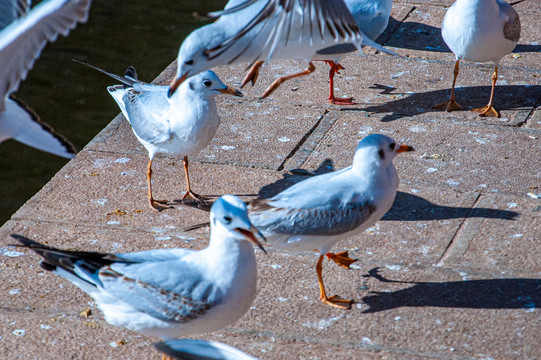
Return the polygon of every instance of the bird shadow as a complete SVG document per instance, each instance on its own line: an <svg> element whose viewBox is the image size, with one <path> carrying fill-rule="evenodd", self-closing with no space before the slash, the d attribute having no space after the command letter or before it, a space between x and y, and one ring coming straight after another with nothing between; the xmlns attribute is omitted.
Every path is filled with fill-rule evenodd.
<svg viewBox="0 0 541 360"><path fill-rule="evenodd" d="M419 196L404 192L398 191L392 207L382 219L384 221L417 221L438 220L464 218L489 218L509 220L514 220L519 217L519 213L513 211L485 208L455 207L435 204Z"/></svg>
<svg viewBox="0 0 541 360"><path fill-rule="evenodd" d="M446 89L409 94L394 92L396 89L390 86L378 84L375 84L369 88L380 90L380 94L402 96L398 99L378 105L373 105L358 109L351 109L377 113L390 113L383 116L381 120L383 122L393 121L401 118L415 116L425 113L434 112L442 114L445 112L433 109L433 106L448 99L450 95L450 89ZM497 85L495 91L495 106L500 110L513 110L521 108L530 108L534 106L541 96L541 85ZM475 86L471 87L456 87L455 94L458 102L463 105L465 110L479 107L488 103L491 88L488 86ZM486 102L478 95L480 94L486 94Z"/></svg>
<svg viewBox="0 0 541 360"><path fill-rule="evenodd" d="M434 204L422 197L412 194L398 191L392 207L382 219L382 221L416 221L441 220L463 218L491 218L509 220L513 220L519 217L519 213L512 211L487 208L456 207ZM314 171L310 171L303 169L293 169L283 174L281 179L263 186L258 191L257 197L261 199L270 198L301 181L309 177L323 174L335 171L334 161L330 159L325 159ZM215 198L219 196L207 195L208 199L196 201L192 199L176 200L170 205L180 205L195 208L206 211L209 211L214 201L211 197ZM234 194L237 196L253 196L256 194Z"/></svg>
<svg viewBox="0 0 541 360"><path fill-rule="evenodd" d="M450 53L451 51L445 43L441 35L441 28L422 23L409 21L401 22L390 16L387 28L377 40L387 47L393 47L414 50L440 52L445 52Z"/></svg>
<svg viewBox="0 0 541 360"><path fill-rule="evenodd" d="M390 280L383 277L379 272L379 268L374 268L364 277L370 277L388 283L414 284L410 287L394 291L373 292L361 299L369 308L362 312L367 313L372 313L404 307L431 307L454 308L485 309L523 309L527 311L533 311L537 305L541 303L541 279L514 278L506 279L488 279L440 282L413 282Z"/></svg>
<svg viewBox="0 0 541 360"><path fill-rule="evenodd" d="M413 50L446 53L451 53L451 51L443 39L441 33L441 28L423 23L411 21L407 21L401 22L390 16L388 25L386 29L375 41L387 47L392 47ZM522 44L517 44L512 53L541 52L541 45Z"/></svg>

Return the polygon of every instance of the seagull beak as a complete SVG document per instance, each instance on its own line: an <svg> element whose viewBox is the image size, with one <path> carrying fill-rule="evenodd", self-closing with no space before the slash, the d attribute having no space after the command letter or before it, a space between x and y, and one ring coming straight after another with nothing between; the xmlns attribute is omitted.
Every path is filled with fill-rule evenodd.
<svg viewBox="0 0 541 360"><path fill-rule="evenodd" d="M398 149L395 151L398 153L414 151L414 148L412 146L406 145L402 144L404 145L400 145Z"/></svg>
<svg viewBox="0 0 541 360"><path fill-rule="evenodd" d="M240 91L235 89L231 87L225 87L227 88L218 89L216 90L222 93L239 97L243 97L243 95Z"/></svg>
<svg viewBox="0 0 541 360"><path fill-rule="evenodd" d="M268 254L266 250L262 245L256 238L254 234L255 233L259 234L262 238L266 240L260 232L253 226L249 229L251 230L247 230L240 228L235 228L235 230L243 235L252 243L257 246L266 254Z"/></svg>
<svg viewBox="0 0 541 360"><path fill-rule="evenodd" d="M181 84L186 80L188 74L186 73L179 78L177 78L173 79L170 85L168 92L168 97L170 98Z"/></svg>

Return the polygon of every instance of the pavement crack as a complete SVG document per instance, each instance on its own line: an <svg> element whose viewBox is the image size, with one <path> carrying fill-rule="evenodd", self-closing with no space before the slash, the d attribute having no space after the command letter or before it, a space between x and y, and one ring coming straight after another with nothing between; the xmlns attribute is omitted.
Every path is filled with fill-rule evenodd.
<svg viewBox="0 0 541 360"><path fill-rule="evenodd" d="M468 226L468 220L471 219L471 215L473 214L474 210L481 200L482 198L482 194L478 193L468 213L464 218L464 219L458 227L455 233L442 253L437 262L438 265L443 265L443 263L450 255L454 246L459 238L464 229Z"/></svg>
<svg viewBox="0 0 541 360"><path fill-rule="evenodd" d="M297 144L285 158L283 162L278 166L277 171L282 171L285 167L285 166L297 153L307 141L316 130L324 119L326 118L330 111L326 108L324 112L320 117L314 125L300 140ZM302 160L298 166L302 165L308 156L309 155L302 156ZM316 147L314 146L310 146L310 149L306 149L310 152Z"/></svg>

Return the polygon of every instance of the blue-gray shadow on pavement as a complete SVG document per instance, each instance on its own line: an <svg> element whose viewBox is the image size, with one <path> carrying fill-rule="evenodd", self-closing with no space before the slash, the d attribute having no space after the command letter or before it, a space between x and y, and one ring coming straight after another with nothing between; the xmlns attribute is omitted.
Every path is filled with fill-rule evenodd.
<svg viewBox="0 0 541 360"><path fill-rule="evenodd" d="M371 277L383 282L392 283L413 284L413 286L395 291L375 292L362 298L362 302L369 306L363 313L371 313L405 307L432 307L455 308L488 309L523 309L527 311L532 311L541 304L541 279L525 278L493 279L487 279L443 282L412 282L389 280L380 275L378 268L373 268L366 277Z"/></svg>

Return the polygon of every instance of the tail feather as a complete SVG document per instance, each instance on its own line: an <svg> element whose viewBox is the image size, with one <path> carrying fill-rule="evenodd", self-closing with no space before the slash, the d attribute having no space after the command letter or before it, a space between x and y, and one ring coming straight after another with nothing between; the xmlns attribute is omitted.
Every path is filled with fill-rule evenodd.
<svg viewBox="0 0 541 360"><path fill-rule="evenodd" d="M51 271L55 271L59 268L64 270L80 278L82 277L78 274L75 267L88 273L95 273L101 268L116 262L129 262L119 258L112 254L92 252L67 251L47 246L17 234L11 234L11 237L21 244L13 244L13 246L28 248L35 252L42 257L40 265L44 270Z"/></svg>
<svg viewBox="0 0 541 360"><path fill-rule="evenodd" d="M105 70L98 67L92 65L88 63L74 59L72 60L76 62L96 70L104 74L121 82L128 87L133 87L137 83L141 83L137 78L136 72L133 66L128 67L126 71L124 76L122 76L108 72Z"/></svg>

